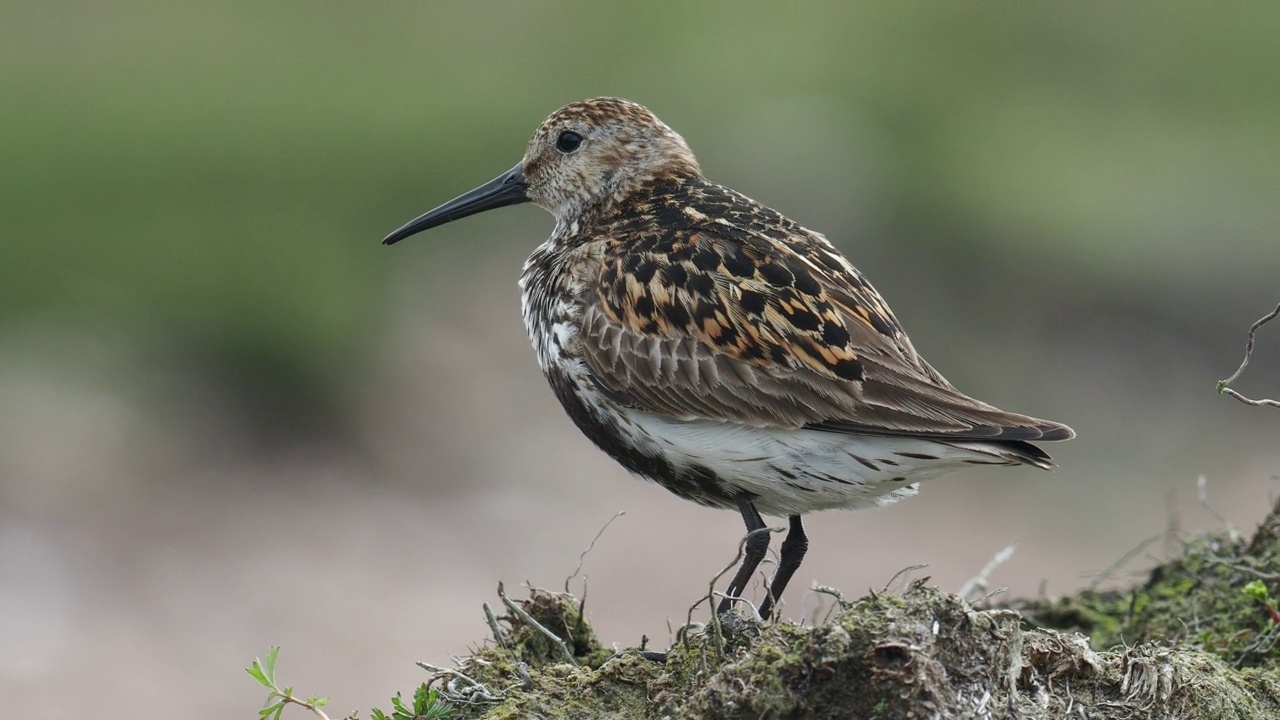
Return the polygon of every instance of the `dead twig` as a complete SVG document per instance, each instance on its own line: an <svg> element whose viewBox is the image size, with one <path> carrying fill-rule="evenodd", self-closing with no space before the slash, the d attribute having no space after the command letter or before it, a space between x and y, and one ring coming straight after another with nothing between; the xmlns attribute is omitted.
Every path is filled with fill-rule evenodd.
<svg viewBox="0 0 1280 720"><path fill-rule="evenodd" d="M1166 533L1162 533L1143 540L1134 548L1123 555L1117 560L1095 575L1087 587L1087 591L1094 591L1103 583L1112 578L1116 572L1127 564L1134 558L1141 554L1148 546L1164 537Z"/></svg>
<svg viewBox="0 0 1280 720"><path fill-rule="evenodd" d="M745 605L750 608L755 616L759 617L759 612L757 606L748 599L740 597L730 597L726 592L717 591L713 593L715 598L723 599L727 599L734 603L740 603Z"/></svg>
<svg viewBox="0 0 1280 720"><path fill-rule="evenodd" d="M505 593L503 585L500 581L497 592L500 598L509 610L530 626L548 638L563 652L569 663L578 668L578 664L571 651L563 639L548 629L535 619L526 611L509 598Z"/></svg>
<svg viewBox="0 0 1280 720"><path fill-rule="evenodd" d="M495 641L499 647L506 648L506 641L505 634L500 627L496 618L487 603L482 603L482 607L487 623L491 629Z"/></svg>
<svg viewBox="0 0 1280 720"><path fill-rule="evenodd" d="M694 612L703 602L707 602L712 606L711 623L717 639L716 648L720 653L720 641L723 637L720 623L719 614L714 611L714 601L718 594L715 588L722 577L738 566L744 557L746 544L752 538L761 533L782 533L784 528L770 528L766 527L748 532L739 543L736 554L732 561L712 577L709 583L708 592L689 607L686 618L685 629L693 625L692 617ZM687 642L688 638L688 633L682 630L677 636L678 641ZM731 598L736 602L740 598Z"/></svg>
<svg viewBox="0 0 1280 720"><path fill-rule="evenodd" d="M760 534L767 533L783 533L783 528L770 528L766 527L751 531L744 535L739 544L734 558L710 579L708 593L700 598L688 609L686 625L692 624L692 613L704 602L713 601L717 595L715 588L721 578L740 564L745 554L745 546L750 539ZM739 598L732 598L735 602Z"/></svg>
<svg viewBox="0 0 1280 720"><path fill-rule="evenodd" d="M989 577L994 570L1011 558L1015 551L1018 543L1014 541L994 555L981 570L978 575L968 580L962 587L958 593L959 597L969 601L971 596L976 592L985 592L988 587Z"/></svg>
<svg viewBox="0 0 1280 720"><path fill-rule="evenodd" d="M484 684L475 680L458 669L441 667L421 660L415 663L421 668L435 674L428 683L433 683L438 679L446 677L450 678L444 685L442 693L449 702L472 705L480 705L498 703L505 699L505 693L495 694ZM459 661L455 658L455 664Z"/></svg>
<svg viewBox="0 0 1280 720"><path fill-rule="evenodd" d="M1218 513L1208 502L1207 489L1207 476L1203 474L1198 476L1197 485L1197 491L1198 499L1202 507L1224 527L1228 534L1228 536L1232 542L1237 542L1240 538L1239 534L1228 520Z"/></svg>
<svg viewBox="0 0 1280 720"><path fill-rule="evenodd" d="M976 607L985 605L991 599L1008 591L1008 587L999 587L970 603Z"/></svg>
<svg viewBox="0 0 1280 720"><path fill-rule="evenodd" d="M928 564L916 564L914 565L910 565L901 569L894 574L882 589L882 592L887 592L892 585L901 577L906 574L919 570L928 568Z"/></svg>
<svg viewBox="0 0 1280 720"><path fill-rule="evenodd" d="M579 561L577 566L572 574L566 578L564 585L564 591L566 594L570 593L570 583L581 571L585 558L591 551L596 543L612 523L620 517L625 515L626 511L620 511L616 513L604 524L591 541L587 548L583 550L579 557Z"/></svg>
<svg viewBox="0 0 1280 720"><path fill-rule="evenodd" d="M847 601L839 589L832 587L814 583L810 589L812 593L831 596L834 600L820 624L826 624L836 611L844 611L851 607L854 603ZM815 609L815 615L814 619L816 625L816 615L817 609Z"/></svg>
<svg viewBox="0 0 1280 720"><path fill-rule="evenodd" d="M1230 384L1239 378L1250 362L1254 347L1256 333L1260 327L1280 315L1280 304L1275 309L1255 322L1250 326L1245 347L1245 355L1238 369L1229 377L1217 383L1217 391L1231 396L1243 403L1254 406L1261 406L1280 407L1280 401L1269 399L1251 399L1230 388Z"/></svg>

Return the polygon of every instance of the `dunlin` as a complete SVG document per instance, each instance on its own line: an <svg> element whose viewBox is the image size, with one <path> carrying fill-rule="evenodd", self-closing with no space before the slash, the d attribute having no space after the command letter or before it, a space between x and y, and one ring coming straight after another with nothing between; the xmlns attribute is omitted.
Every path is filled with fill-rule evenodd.
<svg viewBox="0 0 1280 720"><path fill-rule="evenodd" d="M643 106L618 98L596 98L567 105L551 114L534 133L521 162L505 174L418 217L386 237L385 244L488 209L532 201L556 217L553 233L527 260L521 278L523 316L542 370L567 413L590 440L629 470L701 505L739 510L750 532L765 528L761 513L789 517L789 529L759 614L767 620L808 548L801 515L823 509L881 506L917 493L919 481L972 465L1052 466L1048 455L1029 441L1067 440L1075 435L1066 425L1000 410L961 393L919 356L882 297L824 236L728 188L707 181L686 141ZM768 532L753 532L719 611L743 591L768 550Z"/></svg>

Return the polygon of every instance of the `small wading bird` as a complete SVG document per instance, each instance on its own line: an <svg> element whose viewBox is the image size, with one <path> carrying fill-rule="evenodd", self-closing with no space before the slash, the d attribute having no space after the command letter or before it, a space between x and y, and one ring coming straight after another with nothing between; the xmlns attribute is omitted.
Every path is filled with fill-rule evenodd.
<svg viewBox="0 0 1280 720"><path fill-rule="evenodd" d="M718 611L740 595L769 549L762 513L789 517L789 529L759 614L767 620L808 548L801 515L816 510L881 506L917 493L917 482L971 465L1029 465L1049 470L1050 456L1028 441L1068 440L1075 434L1065 425L1000 410L962 394L919 356L882 297L825 237L736 192L706 180L686 141L643 106L617 98L596 98L566 105L544 121L530 140L522 161L507 173L418 217L384 238L389 245L421 231L494 208L532 201L556 217L553 233L527 260L521 278L523 317L543 372L569 416L593 443L631 471L701 505L739 510L749 531L742 562Z"/></svg>

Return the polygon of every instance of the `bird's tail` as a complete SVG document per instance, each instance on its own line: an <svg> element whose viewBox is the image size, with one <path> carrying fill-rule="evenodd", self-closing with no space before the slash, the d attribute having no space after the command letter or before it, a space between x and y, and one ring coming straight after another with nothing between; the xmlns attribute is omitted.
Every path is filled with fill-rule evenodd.
<svg viewBox="0 0 1280 720"><path fill-rule="evenodd" d="M998 465L1028 465L1047 470L1052 470L1055 466L1048 454L1036 445L1023 441L941 441L946 445L980 454L981 456L965 462L977 465L987 464Z"/></svg>

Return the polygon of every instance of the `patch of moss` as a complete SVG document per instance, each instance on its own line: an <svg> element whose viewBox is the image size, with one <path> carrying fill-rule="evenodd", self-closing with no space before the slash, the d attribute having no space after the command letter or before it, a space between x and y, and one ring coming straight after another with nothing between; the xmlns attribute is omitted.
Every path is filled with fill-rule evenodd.
<svg viewBox="0 0 1280 720"><path fill-rule="evenodd" d="M1145 585L1126 590L1088 591L1066 598L1021 603L1017 606L1032 624L1041 627L1088 633L1097 647L1106 648L1151 642L1193 647L1215 655L1236 667L1275 667L1280 660L1280 615L1275 612L1280 592L1280 507L1272 511L1249 542L1220 534L1196 538L1186 543L1181 555L1154 569Z"/></svg>
<svg viewBox="0 0 1280 720"><path fill-rule="evenodd" d="M446 696L459 708L459 717L509 720L533 718L620 718L643 717L647 701L647 683L660 672L661 666L633 652L615 655L601 646L593 629L582 615L582 604L568 595L533 591L519 606L541 626L562 640L573 656L571 661L558 643L514 613L499 620L505 627L501 640L482 647L460 664L455 673L438 674L436 682L444 687Z"/></svg>
<svg viewBox="0 0 1280 720"><path fill-rule="evenodd" d="M784 623L766 627L758 647L720 669L690 698L677 717L700 718L902 718L931 717L953 710L958 697L977 702L984 696L981 687L1000 683L999 676L1010 677L1018 631L1016 615L1004 612L978 613L953 596L917 582L904 595L878 594L847 605L832 621L812 629Z"/></svg>

